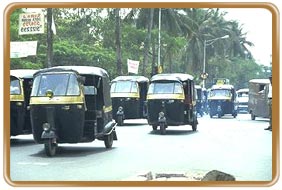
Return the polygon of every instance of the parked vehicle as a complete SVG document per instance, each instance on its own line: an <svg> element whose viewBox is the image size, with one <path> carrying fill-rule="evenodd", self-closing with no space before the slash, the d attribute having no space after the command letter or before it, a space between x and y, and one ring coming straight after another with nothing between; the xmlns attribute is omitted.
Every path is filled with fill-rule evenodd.
<svg viewBox="0 0 282 190"><path fill-rule="evenodd" d="M202 117L204 114L204 105L205 101L204 96L204 92L201 86L199 85L195 85L195 88L197 93L196 96L197 94L196 99L196 106L197 114L198 114Z"/></svg>
<svg viewBox="0 0 282 190"><path fill-rule="evenodd" d="M147 92L149 83L149 79L143 76L120 76L111 81L111 95L113 110L113 117L117 122L119 126L123 125L124 119L133 119L146 118L146 110L147 110L145 105Z"/></svg>
<svg viewBox="0 0 282 190"><path fill-rule="evenodd" d="M31 121L33 129L33 136L35 141L40 144L44 144L45 151L48 156L54 156L59 143L68 143L91 142L96 139L104 141L106 148L112 148L113 140L117 140L115 129L116 124L112 118L112 108L110 94L109 78L107 73L103 68L84 66L59 66L40 70L34 74L34 81L31 95L30 104Z"/></svg>
<svg viewBox="0 0 282 190"><path fill-rule="evenodd" d="M214 115L217 115L219 119L220 118L226 114L231 114L234 118L238 115L237 114L236 93L234 88L233 85L221 84L223 85L213 85L211 89L210 90L208 99L210 115L211 119Z"/></svg>
<svg viewBox="0 0 282 190"><path fill-rule="evenodd" d="M253 79L249 81L249 97L248 106L249 112L251 115L251 119L254 120L255 120L256 117L269 118L268 96L270 80L268 79Z"/></svg>
<svg viewBox="0 0 282 190"><path fill-rule="evenodd" d="M11 70L10 73L10 136L14 136L24 134L31 134L32 132L31 124L30 119L29 103L33 80L33 75L36 71L37 70L25 69L19 69L15 70Z"/></svg>
<svg viewBox="0 0 282 190"><path fill-rule="evenodd" d="M193 79L193 76L187 74L177 73L172 74L159 74L155 75L151 78L149 87L147 95L148 113L148 117L147 117L149 125L152 125L153 130L157 130L158 126L160 127L161 134L166 134L166 127L171 126L185 125L187 124L192 126L192 130L196 132L198 123L197 119L196 106L196 92Z"/></svg>
<svg viewBox="0 0 282 190"><path fill-rule="evenodd" d="M248 113L248 108L249 90L248 88L243 88L245 89L240 89L236 91L237 96L238 108L238 113L242 112L244 113Z"/></svg>

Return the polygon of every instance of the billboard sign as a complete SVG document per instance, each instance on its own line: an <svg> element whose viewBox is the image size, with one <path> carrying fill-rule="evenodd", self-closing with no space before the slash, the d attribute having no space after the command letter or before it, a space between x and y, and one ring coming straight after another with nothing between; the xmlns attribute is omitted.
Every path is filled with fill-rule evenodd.
<svg viewBox="0 0 282 190"><path fill-rule="evenodd" d="M36 13L24 13L19 15L19 35L32 34L37 34L44 33L44 15L42 12L38 12Z"/></svg>

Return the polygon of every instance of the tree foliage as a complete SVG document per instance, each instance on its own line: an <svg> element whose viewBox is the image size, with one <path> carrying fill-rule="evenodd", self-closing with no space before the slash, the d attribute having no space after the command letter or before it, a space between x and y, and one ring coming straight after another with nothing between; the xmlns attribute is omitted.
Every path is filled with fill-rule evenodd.
<svg viewBox="0 0 282 190"><path fill-rule="evenodd" d="M116 9L67 8L62 9L53 9L53 14L55 22L57 34L53 36L53 65L86 65L102 67L107 70L112 78L122 73L127 73L127 59L131 59L140 61L139 72L150 78L157 64L159 13L160 9L120 9L118 13ZM208 40L220 37L220 36L229 35L228 39L218 40L206 48L206 69L209 74L207 84L211 85L212 78L224 77L229 79L237 88L246 87L249 79L256 78L267 78L269 69L256 64L248 47L255 45L246 39L246 34L242 33L242 28L237 21L228 21L224 19L225 12L222 12L218 9L184 8L186 9L161 9L161 62L164 72L185 72L194 75L196 82L201 84L200 74L202 73L203 63L204 40ZM37 56L24 58L11 58L11 69L24 68L43 68L47 66L47 53L46 34L26 35L18 35L19 14L25 11L22 9L16 9L10 16L10 33L11 41L23 41L38 40L38 45ZM117 63L121 66L118 70ZM117 41L118 36L121 38ZM42 10L46 13L46 9Z"/></svg>

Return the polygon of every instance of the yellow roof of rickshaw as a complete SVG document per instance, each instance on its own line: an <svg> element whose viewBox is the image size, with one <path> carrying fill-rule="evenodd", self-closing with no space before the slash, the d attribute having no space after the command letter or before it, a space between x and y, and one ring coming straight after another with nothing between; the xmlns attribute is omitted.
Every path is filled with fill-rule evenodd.
<svg viewBox="0 0 282 190"><path fill-rule="evenodd" d="M33 74L39 70L31 69L13 69L15 70L10 70L10 76L13 76L19 78L33 78Z"/></svg>

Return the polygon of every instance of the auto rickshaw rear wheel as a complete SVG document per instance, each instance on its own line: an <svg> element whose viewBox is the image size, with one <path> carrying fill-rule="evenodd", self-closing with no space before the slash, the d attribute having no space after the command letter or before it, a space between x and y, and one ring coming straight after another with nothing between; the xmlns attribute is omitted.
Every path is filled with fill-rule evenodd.
<svg viewBox="0 0 282 190"><path fill-rule="evenodd" d="M157 130L157 127L159 126L155 125L152 125L153 130Z"/></svg>
<svg viewBox="0 0 282 190"><path fill-rule="evenodd" d="M48 139L48 140L44 145L45 152L47 156L51 157L55 155L56 154L57 144L53 142L53 139Z"/></svg>
<svg viewBox="0 0 282 190"><path fill-rule="evenodd" d="M106 148L111 148L113 144L113 132L108 135L105 135L104 138L104 143Z"/></svg>

